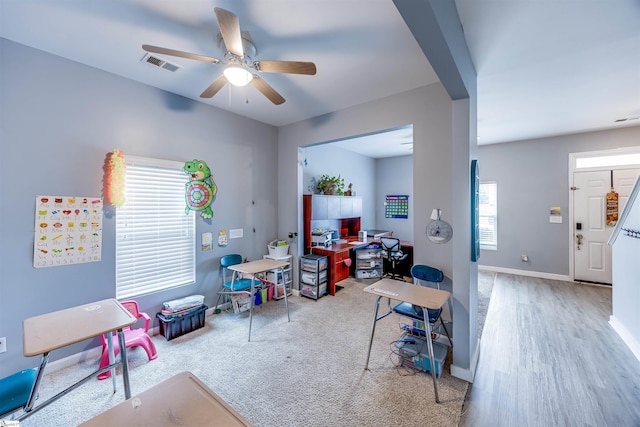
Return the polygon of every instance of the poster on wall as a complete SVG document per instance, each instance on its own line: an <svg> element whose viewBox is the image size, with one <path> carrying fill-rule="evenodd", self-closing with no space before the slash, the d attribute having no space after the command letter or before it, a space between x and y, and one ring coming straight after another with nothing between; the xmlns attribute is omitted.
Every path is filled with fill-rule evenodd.
<svg viewBox="0 0 640 427"><path fill-rule="evenodd" d="M44 196L38 195L36 198L33 266L37 268L50 267L97 261L101 261L102 234L103 198L67 196Z"/></svg>
<svg viewBox="0 0 640 427"><path fill-rule="evenodd" d="M409 195L387 195L385 203L385 218L401 218L406 219L408 217L409 206L408 201Z"/></svg>

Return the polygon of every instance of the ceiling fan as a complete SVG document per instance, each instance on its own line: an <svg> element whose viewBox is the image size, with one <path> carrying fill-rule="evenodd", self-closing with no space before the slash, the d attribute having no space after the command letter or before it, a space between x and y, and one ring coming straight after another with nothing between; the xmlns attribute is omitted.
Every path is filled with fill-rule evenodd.
<svg viewBox="0 0 640 427"><path fill-rule="evenodd" d="M316 75L316 65L312 62L261 60L254 60L254 55L258 52L248 32L241 32L238 17L233 13L221 8L214 8L220 30L217 43L222 47L224 43L224 60L192 53L145 44L141 46L146 52L168 55L217 64L221 62L226 63L223 73L208 87L201 93L200 98L211 98L228 82L236 86L243 86L250 83L276 106L285 102L284 98L263 79L255 73L278 73Z"/></svg>

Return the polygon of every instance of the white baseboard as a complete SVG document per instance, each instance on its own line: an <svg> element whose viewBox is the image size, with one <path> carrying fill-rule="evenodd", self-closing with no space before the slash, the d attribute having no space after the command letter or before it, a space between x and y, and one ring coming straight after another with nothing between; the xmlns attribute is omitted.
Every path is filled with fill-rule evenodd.
<svg viewBox="0 0 640 427"><path fill-rule="evenodd" d="M450 368L451 368L451 375L455 377L466 381L470 383L473 383L478 362L479 358L480 346L480 340L478 340L475 352L471 360L471 365L469 369L459 367L452 364Z"/></svg>
<svg viewBox="0 0 640 427"><path fill-rule="evenodd" d="M45 368L45 374L57 371L64 368L82 363L87 363L95 361L97 367L102 354L102 346L99 346L54 361L48 362ZM148 334L152 336L160 334L160 326L158 325L149 329ZM206 315L209 315L209 310L207 310ZM118 339L115 336L114 341Z"/></svg>
<svg viewBox="0 0 640 427"><path fill-rule="evenodd" d="M478 269L482 271L488 271L509 274L531 277L562 281L573 282L568 275L564 275L541 272L526 270L522 270L499 267L482 265L478 265Z"/></svg>
<svg viewBox="0 0 640 427"><path fill-rule="evenodd" d="M215 314L215 307L211 307L206 310L205 315L206 317L211 316ZM230 308L230 306L228 302L226 303L221 304L217 307L222 311L224 311ZM299 290L292 289L292 295L295 296L300 296ZM159 331L158 331L154 333L159 333Z"/></svg>
<svg viewBox="0 0 640 427"><path fill-rule="evenodd" d="M96 369L97 369L102 353L102 347L100 346L71 355L64 358L49 362L47 364L44 371L45 375L62 369L82 363L87 363L95 361Z"/></svg>
<svg viewBox="0 0 640 427"><path fill-rule="evenodd" d="M102 354L102 347L100 346L77 353L64 358L49 362L45 368L45 374L57 371L61 369L81 363L85 363L89 361L95 361L97 367ZM160 334L160 326L159 325L149 329L148 334L152 336ZM214 314L216 308L208 308L205 313L205 316L210 316ZM218 307L222 309L226 308L225 304L222 304Z"/></svg>
<svg viewBox="0 0 640 427"><path fill-rule="evenodd" d="M609 323L617 334L621 337L624 342L629 348L637 359L640 361L640 343L617 318L612 315L610 318Z"/></svg>

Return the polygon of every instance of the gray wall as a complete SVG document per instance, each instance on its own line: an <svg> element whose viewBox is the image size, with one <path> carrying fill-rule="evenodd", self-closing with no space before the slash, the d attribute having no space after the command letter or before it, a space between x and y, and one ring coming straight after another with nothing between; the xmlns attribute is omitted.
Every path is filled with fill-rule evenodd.
<svg viewBox="0 0 640 427"><path fill-rule="evenodd" d="M32 267L36 195L87 196L102 196L103 167L106 154L117 147L126 154L180 161L204 158L210 166L219 189L217 198L213 205L214 217L210 225L197 218L197 284L137 298L143 310L154 316L164 301L192 294L203 294L208 305L212 307L219 284L218 269L220 255L236 252L255 260L267 252L267 243L276 237L277 163L277 128L257 122L5 40L0 38L0 138L2 149L0 165L0 336L7 337L7 352L0 355L0 378L19 369L36 366L39 360L22 357L22 320L29 317L105 298L115 297L115 216L112 208L105 211L102 262L37 269ZM199 248L201 232L213 232L215 236L222 229L244 228L244 238L230 240L226 249L215 246L212 251L202 252ZM100 345L95 340L53 352L52 360Z"/></svg>
<svg viewBox="0 0 640 427"><path fill-rule="evenodd" d="M363 213L361 217L361 225L363 229L375 227L375 205L374 201L375 187L375 161L368 157L338 147L328 143L303 148L302 152L307 162L303 167L303 192L307 194L318 193L315 189L310 190L312 179L318 180L323 173L332 176L341 175L345 180L345 191L349 183L353 183L353 189L357 196L362 196L363 206Z"/></svg>
<svg viewBox="0 0 640 427"><path fill-rule="evenodd" d="M433 245L421 231L426 227L428 216L414 215L414 261L438 266L454 281L453 295L454 319L453 332L454 346L452 374L468 380L473 379L478 352L477 319L477 264L470 261L470 191L469 168L471 159L476 157L476 76L453 1L430 0L417 2L410 0L393 0L431 65L443 83L420 88L279 128L279 138L278 203L279 209L278 230L286 230L301 222L301 187L302 174L298 147L413 124L414 134L414 190L414 212L426 212L435 205L452 214L452 226L456 232L449 244Z"/></svg>
<svg viewBox="0 0 640 427"><path fill-rule="evenodd" d="M640 126L605 131L593 132L500 144L480 146L478 152L481 181L496 181L498 190L498 234L497 251L483 250L479 261L481 265L569 276L569 237L571 221L569 217L569 154L573 153L613 149L640 145ZM562 224L549 224L549 207L560 206L563 218ZM520 255L526 253L529 257L529 263L521 262Z"/></svg>
<svg viewBox="0 0 640 427"><path fill-rule="evenodd" d="M298 148L326 141L331 141L413 124L414 134L413 177L413 196L413 212L429 212L436 206L453 215L453 206L459 198L466 204L460 211L458 218L452 220L453 227L460 230L449 243L440 245L429 242L423 231L430 220L427 215L413 215L413 235L411 239L414 243L414 262L432 265L442 269L454 282L454 328L458 322L462 329L457 335L454 329L454 364L465 370L470 368L477 344L476 325L470 329L469 322L476 321L473 314L477 305L476 294L469 294L469 252L469 180L464 179L464 189L454 192L453 175L458 174L469 177L468 160L458 169L454 162L452 139L452 102L442 85L434 84L403 93L279 128L279 164L278 173L279 205L278 230L289 230L302 224L303 173ZM454 244L459 246L464 258L456 271L452 254ZM459 289L464 289L459 297L455 294ZM458 273L465 277L456 282ZM300 255L302 249L300 244L296 254Z"/></svg>
<svg viewBox="0 0 640 427"><path fill-rule="evenodd" d="M276 217L279 236L297 229L301 235L302 175L298 147L414 124L414 189L414 212L428 212L435 205L452 212L453 240L441 246L430 243L420 231L425 229L429 216L414 215L415 261L440 266L453 281L454 319L454 368L466 378L472 377L472 359L477 352L476 301L477 264L469 262L469 162L475 155L475 76L453 2L396 0L408 25L445 86L435 84L283 127L278 130L59 59L2 45L2 79L3 141L9 137L17 146L2 161L2 199L33 211L36 193L89 193L101 190L100 176L85 178L95 172L91 159L101 166L105 153L116 147L132 154L172 159L217 156L230 164L229 170L213 163L215 177L222 191L227 184L239 201L229 200L231 213L223 227L234 228L237 221L249 229L258 221L266 230ZM46 275L30 270L33 217L11 215L13 229L3 223L1 236L18 246L3 245L2 303L32 299L41 292L43 299L24 310L2 310L2 328L8 330L9 345L20 337L19 319L92 299L113 285L113 257L95 265L72 266ZM25 166L15 163L33 152L44 154L35 167L46 184L41 189L28 178L27 190L5 189L8 178L24 177ZM213 280L217 254L199 254L198 279ZM13 370L34 364L20 359L12 348L3 358L2 369ZM228 250L250 252L273 238L265 233ZM58 170L42 166L50 158L65 159L75 169L54 177ZM276 134L278 139L277 163L270 156ZM114 241L105 238L104 250L112 255ZM252 188L236 188L234 180L252 183ZM38 140L39 151L22 148ZM19 292L6 284L27 283ZM255 196L258 210L244 202ZM219 183L215 168L229 179ZM113 222L106 222L105 233L113 233ZM144 302L150 308L167 298ZM277 190L277 210L269 201ZM218 216L222 204L219 199L213 207ZM191 293L202 290L202 286L187 290ZM84 278L91 278L91 288ZM66 299L55 298L65 293Z"/></svg>
<svg viewBox="0 0 640 427"><path fill-rule="evenodd" d="M306 162L303 167L303 193L317 192L310 189L312 178L318 179L322 174L337 175L339 174L345 178L345 186L352 181L354 192L363 198L363 214L361 218L361 230L372 229L392 230L395 236L402 240L413 241L413 165L412 156L405 156L382 159L374 159L351 152L328 143L303 148L302 152ZM410 214L408 219L385 219L384 201L387 194L404 194L409 195Z"/></svg>
<svg viewBox="0 0 640 427"><path fill-rule="evenodd" d="M414 155L419 159L414 170L414 189L439 185L447 188L451 195L451 224L455 231L449 257L453 266L453 307L455 314L453 333L456 343L451 371L453 375L472 382L474 376L479 346L477 331L477 280L478 270L476 262L470 262L471 231L469 226L471 217L470 188L470 166L472 159L477 159L477 83L476 72L468 50L454 1L428 0L419 1L409 0L393 0L395 4L452 101L450 134L443 140L450 150L431 154L450 167L449 174L429 181L422 180L423 174L417 173L417 167L430 167L414 148ZM418 245L427 240L424 233L416 232L420 227L414 227L414 244ZM415 205L416 212L424 207ZM429 200L433 203L439 200Z"/></svg>
<svg viewBox="0 0 640 427"><path fill-rule="evenodd" d="M414 211L413 182L413 156L402 156L376 160L376 219L375 228L381 230L389 230L393 231L393 236L403 240L413 242L413 224L415 215L424 215L424 212ZM408 219L398 218L385 218L385 203L387 195L409 195L409 215Z"/></svg>

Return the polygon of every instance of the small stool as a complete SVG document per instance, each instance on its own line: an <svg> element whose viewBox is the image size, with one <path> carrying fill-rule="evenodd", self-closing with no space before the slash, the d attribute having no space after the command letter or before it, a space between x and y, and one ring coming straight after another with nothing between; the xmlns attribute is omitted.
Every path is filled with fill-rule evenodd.
<svg viewBox="0 0 640 427"><path fill-rule="evenodd" d="M0 380L0 419L24 407L27 403L38 372L37 368L26 369L1 379Z"/></svg>

